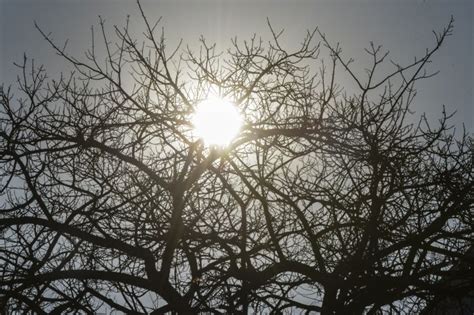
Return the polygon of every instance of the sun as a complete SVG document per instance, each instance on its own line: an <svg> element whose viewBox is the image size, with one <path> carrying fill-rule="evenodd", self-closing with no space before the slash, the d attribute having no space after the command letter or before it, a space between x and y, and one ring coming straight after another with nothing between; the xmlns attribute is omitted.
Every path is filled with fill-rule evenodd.
<svg viewBox="0 0 474 315"><path fill-rule="evenodd" d="M201 102L196 106L195 111L192 116L192 124L194 128L194 135L203 140L205 144L210 146L214 145L221 146L227 146L238 134L241 128L242 120L240 113L233 103L227 100L220 98L211 98Z"/></svg>

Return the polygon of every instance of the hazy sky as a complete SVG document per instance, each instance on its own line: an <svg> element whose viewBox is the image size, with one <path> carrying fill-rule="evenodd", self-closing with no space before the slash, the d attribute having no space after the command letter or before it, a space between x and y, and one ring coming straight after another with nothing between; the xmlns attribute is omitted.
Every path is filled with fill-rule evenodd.
<svg viewBox="0 0 474 315"><path fill-rule="evenodd" d="M284 43L290 48L302 41L306 30L318 26L332 42L340 42L347 56L355 57L358 68L362 70L368 60L362 51L372 41L391 51L392 59L402 62L412 61L415 55L421 55L427 47L434 45L433 29L439 30L448 23L451 15L455 18L454 33L433 59L430 70L440 70L440 74L419 84L415 108L418 116L425 111L432 120L440 117L441 107L444 103L449 111L458 110L453 122L459 126L464 123L470 132L474 132L473 65L474 0L340 0L311 1L279 0L275 1L187 0L163 1L141 1L150 18L162 16L166 37L173 43L181 38L188 44L194 45L201 34L211 42L217 42L222 49L229 46L231 37L248 38L254 33L268 38L269 31L266 25L266 16L270 19L275 28L285 28ZM108 25L122 25L127 14L131 15L132 22L139 26L140 16L134 1L109 0L105 1L91 0L0 0L0 83L12 84L17 71L12 63L21 60L24 52L30 57L34 57L37 63L45 64L51 76L57 75L63 68L62 62L51 50L34 27L34 20L46 31L53 33L53 37L59 42L69 39L69 50L79 55L89 47L91 25L97 24L99 14L106 19Z"/></svg>

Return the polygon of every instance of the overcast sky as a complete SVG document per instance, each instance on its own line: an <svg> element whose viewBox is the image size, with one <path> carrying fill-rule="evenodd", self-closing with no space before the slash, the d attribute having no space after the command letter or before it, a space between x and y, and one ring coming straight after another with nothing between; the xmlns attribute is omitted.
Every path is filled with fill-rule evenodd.
<svg viewBox="0 0 474 315"><path fill-rule="evenodd" d="M332 0L316 1L275 0L271 1L191 0L164 1L142 1L147 14L151 18L162 16L166 37L172 42L182 39L191 46L197 43L198 36L203 35L211 42L216 42L222 48L229 47L231 37L248 38L254 33L266 37L270 34L265 20L268 16L275 28L285 28L284 43L290 48L301 42L307 29L318 27L325 33L331 42L340 42L346 55L355 57L359 69L367 65L363 50L372 41L391 51L392 59L402 62L412 61L415 55L421 55L425 49L434 45L432 30L441 30L449 21L451 14L455 19L454 33L433 59L430 70L439 70L440 74L419 84L415 108L417 115L426 112L431 119L438 118L444 103L449 111L457 110L457 115L453 122L460 127L464 123L470 132L474 132L473 64L474 1L470 0ZM97 23L99 14L111 25L122 25L127 15L131 16L132 24L140 21L138 10L134 1L104 0L0 0L0 83L12 84L17 71L13 65L13 61L20 61L24 53L47 66L48 71L53 77L63 69L63 64L44 41L34 26L34 20L58 41L70 40L69 49L79 55L88 48L90 37L90 26Z"/></svg>

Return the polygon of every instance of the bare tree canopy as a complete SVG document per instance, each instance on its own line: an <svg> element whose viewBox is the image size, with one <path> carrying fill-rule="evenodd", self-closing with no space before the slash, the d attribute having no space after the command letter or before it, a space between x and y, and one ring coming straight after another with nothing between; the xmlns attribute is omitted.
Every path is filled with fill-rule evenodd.
<svg viewBox="0 0 474 315"><path fill-rule="evenodd" d="M143 43L133 36L127 25L109 31L101 19L99 31L93 33L92 45L83 58L77 57L38 28L56 52L70 64L74 71L51 80L43 67L32 64L25 57L15 89L2 85L0 92L0 226L3 236L0 249L0 294L5 308L42 314L82 313L93 314L107 308L130 314L265 313L376 314L381 313L418 313L437 296L462 296L474 282L472 268L455 268L458 263L473 265L472 256L464 255L473 243L473 169L472 136L456 133L449 123L449 114L444 113L439 122L417 121L410 111L417 81L434 75L424 68L452 31L453 21L435 35L433 46L409 64L401 65L389 60L388 53L373 43L366 51L373 61L363 74L353 69L353 62L318 29L308 33L300 47L290 51L280 45L280 32L268 25L273 38L268 42L255 37L245 41L233 40L229 50L221 54L202 38L199 50L183 47L169 48L159 25L146 18L140 6L145 28ZM238 136L226 147L208 146L194 136L190 118L196 105L213 93L234 101L245 122ZM337 76L347 74L356 89L344 89Z"/></svg>

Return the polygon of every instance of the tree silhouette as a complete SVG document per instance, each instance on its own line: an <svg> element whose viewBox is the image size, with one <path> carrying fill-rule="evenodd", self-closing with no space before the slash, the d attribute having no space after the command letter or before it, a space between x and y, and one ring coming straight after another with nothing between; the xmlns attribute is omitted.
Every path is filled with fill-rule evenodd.
<svg viewBox="0 0 474 315"><path fill-rule="evenodd" d="M280 45L280 34L269 25L273 40L267 43L255 37L245 42L233 40L231 48L223 55L201 38L200 49L167 49L163 33L157 32L140 7L146 29L143 45L126 27L115 27L111 35L100 20L100 45L95 37L83 60L75 57L38 28L57 53L73 67L72 73L49 80L43 67L29 66L26 57L21 65L16 94L3 85L0 91L1 230L3 235L0 257L1 282L0 291L5 308L41 314L75 312L93 314L106 308L132 314L177 312L181 314L212 313L264 313L317 312L331 314L395 312L416 313L439 294L459 296L471 285L472 273L451 268L461 261L471 263L473 258L464 255L473 241L473 160L469 134L455 135L445 112L437 125L422 117L417 123L409 110L415 96L415 82L433 75L424 69L452 29L453 20L435 38L434 47L408 65L390 64L385 51L372 44L367 50L373 63L362 75L319 30L309 32L300 47L290 52ZM226 147L207 146L193 136L190 118L195 105L213 91L234 101L246 121L239 135ZM340 73L347 73L357 88L349 93L337 83ZM459 286L446 285L445 277L449 274L450 283L459 278Z"/></svg>

